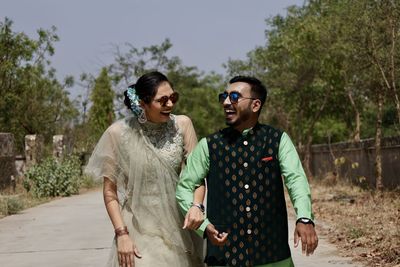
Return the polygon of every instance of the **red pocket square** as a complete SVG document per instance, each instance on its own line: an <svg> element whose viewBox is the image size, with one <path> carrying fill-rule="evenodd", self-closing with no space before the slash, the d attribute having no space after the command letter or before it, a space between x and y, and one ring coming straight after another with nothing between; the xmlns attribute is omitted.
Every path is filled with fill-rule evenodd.
<svg viewBox="0 0 400 267"><path fill-rule="evenodd" d="M272 155L271 157L265 157L260 160L267 162L268 161L274 160L273 159Z"/></svg>

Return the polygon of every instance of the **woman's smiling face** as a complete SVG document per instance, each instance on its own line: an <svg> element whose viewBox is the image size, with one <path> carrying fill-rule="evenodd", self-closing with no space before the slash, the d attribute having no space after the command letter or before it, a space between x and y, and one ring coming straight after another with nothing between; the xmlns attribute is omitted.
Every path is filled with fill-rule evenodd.
<svg viewBox="0 0 400 267"><path fill-rule="evenodd" d="M170 97L174 92L171 86L168 82L163 82L158 86L156 95L151 101L151 102L147 104L143 102L141 105L145 112L148 121L155 123L161 123L166 122L170 119L170 115L175 105L170 99L163 105L158 101L164 96Z"/></svg>

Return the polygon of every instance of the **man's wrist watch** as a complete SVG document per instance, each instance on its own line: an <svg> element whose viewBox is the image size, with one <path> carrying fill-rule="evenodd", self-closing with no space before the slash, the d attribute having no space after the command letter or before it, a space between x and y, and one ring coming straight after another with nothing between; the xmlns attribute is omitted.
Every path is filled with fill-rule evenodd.
<svg viewBox="0 0 400 267"><path fill-rule="evenodd" d="M298 223L306 224L310 224L313 225L314 228L315 226L314 222L310 219L309 218L301 217L303 218L299 218L296 222L296 226Z"/></svg>
<svg viewBox="0 0 400 267"><path fill-rule="evenodd" d="M191 207L192 206L193 207L194 206L200 209L203 214L205 213L205 208L203 204L199 203L192 203Z"/></svg>

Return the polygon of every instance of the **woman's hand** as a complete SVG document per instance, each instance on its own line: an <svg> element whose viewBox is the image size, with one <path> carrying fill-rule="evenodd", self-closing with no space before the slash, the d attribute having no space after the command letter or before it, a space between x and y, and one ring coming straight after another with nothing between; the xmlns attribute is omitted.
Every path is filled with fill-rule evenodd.
<svg viewBox="0 0 400 267"><path fill-rule="evenodd" d="M188 211L185 217L183 228L184 229L189 229L194 230L198 229L203 222L204 220L204 215L202 211L197 207L196 206L192 206Z"/></svg>
<svg viewBox="0 0 400 267"><path fill-rule="evenodd" d="M122 267L134 267L135 265L135 257L140 258L142 257L139 252L129 235L125 234L126 235L117 236L117 248L119 264Z"/></svg>

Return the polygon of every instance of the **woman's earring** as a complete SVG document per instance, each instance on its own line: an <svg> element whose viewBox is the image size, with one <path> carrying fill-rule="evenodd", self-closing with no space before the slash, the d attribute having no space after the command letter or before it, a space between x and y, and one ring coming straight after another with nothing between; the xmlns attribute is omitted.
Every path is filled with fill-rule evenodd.
<svg viewBox="0 0 400 267"><path fill-rule="evenodd" d="M147 118L144 110L142 109L144 108L139 107L140 113L139 111L138 118L139 123L143 123L142 124L146 122L147 122Z"/></svg>

